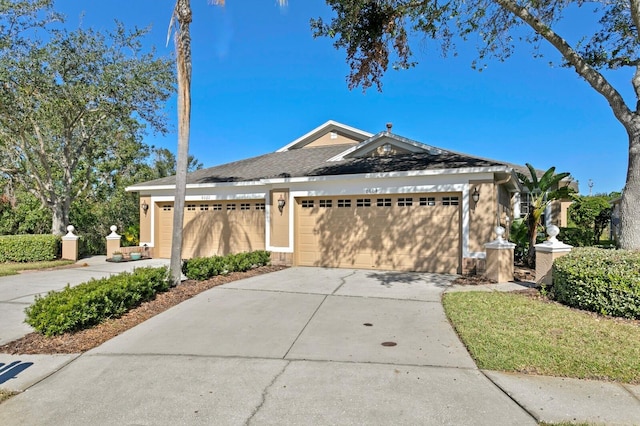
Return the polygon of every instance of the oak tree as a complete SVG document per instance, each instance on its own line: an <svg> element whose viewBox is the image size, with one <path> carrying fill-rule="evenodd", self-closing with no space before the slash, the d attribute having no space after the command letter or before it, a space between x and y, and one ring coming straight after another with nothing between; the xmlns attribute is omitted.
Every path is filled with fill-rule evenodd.
<svg viewBox="0 0 640 426"><path fill-rule="evenodd" d="M51 232L62 235L69 220L72 203L81 201L114 179L121 169L139 159L144 134L149 130L162 132L166 130L163 104L173 91L174 83L173 62L168 58L157 58L153 51L143 51L141 40L147 30L126 30L121 24L111 33L80 29L71 32L63 29L49 31L47 42L28 41L17 51L5 45L0 51L0 173L31 192L52 214Z"/></svg>

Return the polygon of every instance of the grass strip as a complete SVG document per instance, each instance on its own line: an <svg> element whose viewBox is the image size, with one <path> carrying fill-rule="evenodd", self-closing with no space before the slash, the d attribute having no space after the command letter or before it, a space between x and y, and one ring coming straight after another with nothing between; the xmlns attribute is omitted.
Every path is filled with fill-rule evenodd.
<svg viewBox="0 0 640 426"><path fill-rule="evenodd" d="M0 276L4 276L15 275L21 271L54 268L69 265L74 263L74 261L68 260L56 260L54 261L26 262L27 263L0 263Z"/></svg>
<svg viewBox="0 0 640 426"><path fill-rule="evenodd" d="M444 308L451 322L479 367L483 369L586 379L609 380L636 384L640 384L640 327L637 322L625 321L597 316L593 314L579 311L557 304L531 298L521 294L490 292L445 293L443 300Z"/></svg>

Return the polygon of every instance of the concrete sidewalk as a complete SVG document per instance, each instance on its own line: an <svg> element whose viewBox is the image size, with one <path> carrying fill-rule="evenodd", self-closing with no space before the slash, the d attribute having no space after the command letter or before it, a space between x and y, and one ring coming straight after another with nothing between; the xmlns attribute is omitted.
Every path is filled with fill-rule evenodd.
<svg viewBox="0 0 640 426"><path fill-rule="evenodd" d="M148 259L137 261L116 263L106 262L106 256L95 256L90 258L80 260L74 267L45 271L28 271L15 275L0 277L0 345L16 340L33 331L31 327L24 323L24 309L34 301L36 295L44 295L49 291L62 289L67 285L74 286L94 278L102 278L125 271L130 271L135 268L149 266L161 266L168 265L168 259Z"/></svg>
<svg viewBox="0 0 640 426"><path fill-rule="evenodd" d="M213 288L155 317L83 355L57 359L55 368L23 387L28 390L0 405L0 425L163 424L278 424L347 425L378 424L534 425L540 419L548 422L577 421L611 424L640 424L640 388L607 383L517 375L478 370L448 322L440 302L442 292L450 287L452 276L319 268L291 268ZM34 364L0 386L19 382L40 360L23 357L11 358L0 354L0 363L20 361Z"/></svg>

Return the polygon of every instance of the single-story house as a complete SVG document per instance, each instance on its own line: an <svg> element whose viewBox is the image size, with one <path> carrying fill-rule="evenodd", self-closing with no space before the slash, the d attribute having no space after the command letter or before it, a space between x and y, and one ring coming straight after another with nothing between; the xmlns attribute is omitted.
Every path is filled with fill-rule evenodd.
<svg viewBox="0 0 640 426"><path fill-rule="evenodd" d="M331 120L272 153L196 171L188 174L183 237L183 258L207 256L262 249L271 251L274 262L294 265L457 273L483 269L485 253L484 244L495 238L494 229L497 224L506 226L527 207L520 197L522 189L515 172L525 167L446 150L394 134L390 123L384 131L372 134ZM140 244L150 247L155 257L170 258L175 176L132 185L127 190L139 193L141 206L140 223Z"/></svg>

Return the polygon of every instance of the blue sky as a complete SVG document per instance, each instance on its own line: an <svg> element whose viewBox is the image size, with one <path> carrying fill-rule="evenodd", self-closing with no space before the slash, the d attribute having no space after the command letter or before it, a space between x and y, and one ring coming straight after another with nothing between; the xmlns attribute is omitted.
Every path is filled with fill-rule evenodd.
<svg viewBox="0 0 640 426"><path fill-rule="evenodd" d="M373 133L384 130L386 122L392 122L394 133L425 143L453 150L520 164L528 162L542 170L556 165L558 171L569 171L579 181L582 194L589 193L588 180L593 180L593 193L622 190L626 176L628 143L625 131L615 119L606 102L570 69L549 66L549 60L559 60L552 52L543 59L533 60L529 46L518 46L516 55L505 62L491 61L482 73L470 68L474 55L473 43L460 46L458 57L441 58L435 45L418 40L413 47L418 65L411 70L386 72L382 94L372 89L363 94L359 88L349 92L346 82L348 71L344 52L335 50L328 39L313 39L309 26L309 18L332 15L323 0L290 0L286 8L280 9L274 0L228 0L225 8L213 6L206 0L192 0L193 97L190 152L207 167L274 151L330 119ZM170 55L173 50L173 39L165 46L167 31L174 0L57 0L56 9L66 15L68 28L80 26L112 30L116 18L128 26L153 27L144 43L156 47L158 55ZM149 135L146 142L176 150L178 132L173 132L165 136ZM628 94L631 75L619 72L612 77L619 90ZM170 123L175 123L176 109L174 97L166 106ZM570 34L575 29L570 22L563 29Z"/></svg>

